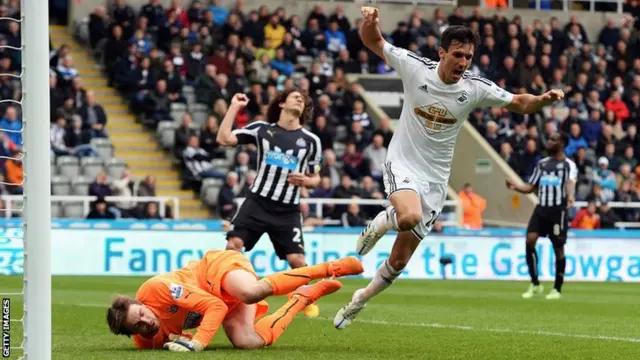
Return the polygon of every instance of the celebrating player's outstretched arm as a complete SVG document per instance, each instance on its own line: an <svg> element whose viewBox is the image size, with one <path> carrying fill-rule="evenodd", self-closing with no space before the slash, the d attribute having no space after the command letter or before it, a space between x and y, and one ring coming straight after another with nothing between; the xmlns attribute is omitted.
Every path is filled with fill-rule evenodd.
<svg viewBox="0 0 640 360"><path fill-rule="evenodd" d="M234 146L238 145L238 140L236 136L232 131L235 119L238 113L242 108L246 107L249 101L248 97L245 94L239 93L233 96L231 103L227 111L219 128L216 140L218 144L225 146Z"/></svg>
<svg viewBox="0 0 640 360"><path fill-rule="evenodd" d="M524 94L514 95L511 103L506 108L507 110L521 114L527 114L536 113L546 106L553 104L554 102L562 100L564 97L564 92L559 89L552 89L543 94L538 96L530 94Z"/></svg>

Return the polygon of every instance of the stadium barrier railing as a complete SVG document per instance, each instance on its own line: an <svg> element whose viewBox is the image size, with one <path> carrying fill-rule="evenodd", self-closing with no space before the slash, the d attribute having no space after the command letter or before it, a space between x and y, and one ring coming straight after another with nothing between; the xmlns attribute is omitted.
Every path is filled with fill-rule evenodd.
<svg viewBox="0 0 640 360"><path fill-rule="evenodd" d="M315 217L323 220L323 225L340 225L342 222L336 219L324 219L323 212L323 205L342 205L357 204L360 206L380 206L385 207L389 205L389 201L380 199L342 198L301 198L300 201L309 205L315 205ZM448 218L450 219L442 221L444 226L458 227L461 226L462 214L462 209L458 202L454 200L446 200L444 206L445 207L453 207L453 211L447 212L452 215ZM245 198L236 198L235 201L239 207L244 202Z"/></svg>
<svg viewBox="0 0 640 360"><path fill-rule="evenodd" d="M158 209L159 215L164 218L166 214L165 209L166 205L172 205L172 214L174 219L180 219L180 205L179 198L175 197L139 197L117 196L108 196L104 198L108 203L128 202L136 204L150 202L155 202L159 204ZM52 203L83 203L83 213L85 216L91 211L91 203L99 198L95 196L57 196L54 195L50 197ZM12 218L14 215L19 214L22 207L23 196L19 195L2 195L0 199L4 201L5 205L4 209L0 209L5 211L4 218Z"/></svg>

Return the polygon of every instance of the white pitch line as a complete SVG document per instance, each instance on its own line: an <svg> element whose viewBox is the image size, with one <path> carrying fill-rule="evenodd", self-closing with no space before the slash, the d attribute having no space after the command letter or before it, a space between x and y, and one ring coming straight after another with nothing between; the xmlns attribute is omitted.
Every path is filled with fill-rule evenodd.
<svg viewBox="0 0 640 360"><path fill-rule="evenodd" d="M391 326L412 327L429 328L452 329L475 332L506 333L510 333L530 335L552 336L559 337L611 341L619 342L640 343L640 338L619 337L613 336L578 334L556 332L537 330L522 330L494 328L483 328L460 325L451 325L436 323L415 323L393 322L378 320L356 320L356 323L361 323L370 324ZM333 319L324 317L319 317L315 319L333 321Z"/></svg>
<svg viewBox="0 0 640 360"><path fill-rule="evenodd" d="M520 330L504 328L491 328L475 327L463 325L444 324L436 323L416 323L394 322L379 320L365 320L356 320L356 323L361 323L377 325L426 328L450 329L474 332L503 333L531 335L571 338L608 341L634 343L640 343L640 338L623 337L599 335L579 334L557 332L538 330ZM56 303L60 305L87 307L98 307L106 309L109 305L105 304L86 304ZM333 318L323 317L307 318L306 319L316 320L333 321Z"/></svg>

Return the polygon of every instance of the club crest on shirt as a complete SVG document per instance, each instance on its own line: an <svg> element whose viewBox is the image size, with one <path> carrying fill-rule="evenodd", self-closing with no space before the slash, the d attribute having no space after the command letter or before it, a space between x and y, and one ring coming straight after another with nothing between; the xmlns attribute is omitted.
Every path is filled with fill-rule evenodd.
<svg viewBox="0 0 640 360"><path fill-rule="evenodd" d="M415 107L414 112L417 116L424 120L424 125L428 133L438 133L457 123L457 119L441 102L437 102L430 105Z"/></svg>
<svg viewBox="0 0 640 360"><path fill-rule="evenodd" d="M466 103L468 99L468 95L466 91L463 91L461 95L457 98L456 103L461 104Z"/></svg>
<svg viewBox="0 0 640 360"><path fill-rule="evenodd" d="M176 305L171 305L170 307L169 305L168 311L169 313L174 314L178 311L178 306Z"/></svg>
<svg viewBox="0 0 640 360"><path fill-rule="evenodd" d="M296 142L296 145L299 147L306 147L306 141L302 138L298 138Z"/></svg>

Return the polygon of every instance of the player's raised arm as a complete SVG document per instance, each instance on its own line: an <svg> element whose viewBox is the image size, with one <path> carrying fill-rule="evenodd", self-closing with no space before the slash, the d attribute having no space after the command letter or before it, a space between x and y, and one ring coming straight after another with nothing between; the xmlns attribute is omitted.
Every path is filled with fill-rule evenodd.
<svg viewBox="0 0 640 360"><path fill-rule="evenodd" d="M430 61L426 59L421 58L412 52L405 49L396 47L385 40L379 28L379 12L377 8L365 6L360 9L365 19L360 30L360 35L364 45L384 60L388 65L392 67L403 80L409 79L418 67L428 65Z"/></svg>
<svg viewBox="0 0 640 360"><path fill-rule="evenodd" d="M514 95L510 104L505 107L510 111L522 114L531 114L539 111L546 106L550 105L557 101L564 99L564 92L559 89L552 89L543 94L538 96L530 94L524 94Z"/></svg>
<svg viewBox="0 0 640 360"><path fill-rule="evenodd" d="M219 128L216 140L219 145L226 146L238 146L238 138L232 131L234 122L238 112L248 104L249 100L245 94L240 93L234 95L231 101L231 103L227 111Z"/></svg>
<svg viewBox="0 0 640 360"><path fill-rule="evenodd" d="M530 114L538 112L544 107L552 104L564 98L564 91L557 89L551 90L543 94L538 96L530 94L513 94L501 88L491 81L482 77L472 76L469 79L474 86L478 93L477 104L478 107L485 107L487 106L505 108L510 111L522 114Z"/></svg>
<svg viewBox="0 0 640 360"><path fill-rule="evenodd" d="M361 6L361 12L364 18L360 31L361 39L364 45L380 57L385 59L383 48L386 41L383 37L378 25L379 23L379 11L377 8L368 6Z"/></svg>

